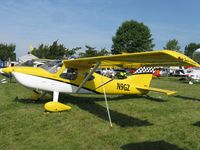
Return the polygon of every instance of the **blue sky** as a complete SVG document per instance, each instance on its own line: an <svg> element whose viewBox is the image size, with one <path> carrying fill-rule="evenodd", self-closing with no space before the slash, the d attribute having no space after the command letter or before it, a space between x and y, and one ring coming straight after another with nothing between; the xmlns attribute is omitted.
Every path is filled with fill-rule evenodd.
<svg viewBox="0 0 200 150"><path fill-rule="evenodd" d="M40 43L51 44L54 40L59 40L59 43L64 44L66 47L71 48L79 46L84 48L85 45L89 45L98 48L96 49L105 48L110 49L112 44L112 37L114 36L117 29L125 20L135 20L139 22L142 22L150 28L155 45L154 49L162 49L168 40L176 38L179 42L179 43L183 51L185 46L191 42L200 43L200 15L199 11L200 1L198 0L129 0L32 0L0 0L0 43L12 43L16 44L16 52L18 57L27 53L30 44L37 48Z"/></svg>

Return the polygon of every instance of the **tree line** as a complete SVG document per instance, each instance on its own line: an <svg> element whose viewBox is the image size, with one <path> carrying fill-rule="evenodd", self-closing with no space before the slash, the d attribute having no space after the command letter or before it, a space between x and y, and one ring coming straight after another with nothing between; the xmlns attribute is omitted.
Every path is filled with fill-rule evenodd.
<svg viewBox="0 0 200 150"><path fill-rule="evenodd" d="M42 43L37 47L35 47L29 52L36 56L40 58L51 59L59 59L75 57L85 57L100 56L114 54L120 54L125 52L128 53L141 52L148 51L152 51L154 46L152 35L150 30L149 27L142 23L132 20L128 21L125 21L120 25L112 39L113 44L112 45L111 50L104 48L99 49L99 50L94 47L87 45L83 48L79 47L71 48L67 48L62 44L58 44L58 40L54 41L51 45L46 45ZM11 61L16 60L16 55L15 51L16 45L12 44L0 43L0 60L4 61L13 60ZM187 45L186 45L183 53L191 58L193 53L196 49L200 48L200 43L196 43L192 42ZM182 52L177 39L170 39L163 48L164 49L174 50L175 51Z"/></svg>
<svg viewBox="0 0 200 150"><path fill-rule="evenodd" d="M16 60L16 55L15 50L16 46L17 45L13 44L0 43L0 60L4 62L6 61L13 60L13 61Z"/></svg>
<svg viewBox="0 0 200 150"><path fill-rule="evenodd" d="M99 56L106 55L110 54L109 51L104 48L100 49L102 50L98 50L94 47L93 47L86 45L85 48L85 52L76 52L82 49L81 47L77 47L70 49L71 48L66 48L63 44L59 44L58 41L55 41L51 44L53 45L48 45L40 44L38 48L32 48L34 49L30 52L34 55L40 58L53 59L74 58L72 57L86 57Z"/></svg>

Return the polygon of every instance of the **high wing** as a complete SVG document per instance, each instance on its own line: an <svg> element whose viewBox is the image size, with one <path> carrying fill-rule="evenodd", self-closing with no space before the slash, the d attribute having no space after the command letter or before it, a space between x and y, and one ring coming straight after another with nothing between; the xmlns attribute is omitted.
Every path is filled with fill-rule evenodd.
<svg viewBox="0 0 200 150"><path fill-rule="evenodd" d="M129 53L116 55L106 56L102 56L92 57L82 58L71 60L64 60L65 67L66 66L82 68L90 68L94 66L95 64L100 63L100 66L121 66L121 67L125 66L129 66L129 65L138 67L145 66L191 66L200 67L200 65L199 64L188 57L180 53L174 51L168 50L159 50L155 51L145 52L133 53Z"/></svg>

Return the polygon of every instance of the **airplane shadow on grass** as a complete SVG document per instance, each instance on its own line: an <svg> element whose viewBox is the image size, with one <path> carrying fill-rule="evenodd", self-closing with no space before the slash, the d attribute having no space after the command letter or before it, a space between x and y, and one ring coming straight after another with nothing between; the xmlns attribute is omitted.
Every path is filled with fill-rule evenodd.
<svg viewBox="0 0 200 150"><path fill-rule="evenodd" d="M158 141L153 142L149 141L138 143L131 143L124 145L120 147L123 150L182 150L184 149L180 148L177 146L173 144L166 142L162 140Z"/></svg>
<svg viewBox="0 0 200 150"><path fill-rule="evenodd" d="M114 110L111 110L110 108L111 119L112 117L112 122L122 127L126 127L143 126L147 126L152 125L151 123L146 120L142 120L125 114L123 114ZM86 100L88 102L84 102L86 101L84 100L80 101L82 100L69 99L67 101L72 104L76 105L83 110L88 112L104 120L109 121L108 119L107 112L106 108L98 104L93 101Z"/></svg>
<svg viewBox="0 0 200 150"><path fill-rule="evenodd" d="M104 101L104 97L89 97L82 95L84 96L76 96L64 94L62 94L61 93L59 102L64 103L70 103L77 106L81 109L90 113L106 121L110 121L108 119L106 107L105 107L95 102ZM122 127L129 127L146 126L153 125L153 124L146 120L142 120L125 114L123 114L115 110L110 109L111 119L112 117L112 122ZM134 100L145 98L145 99L157 102L165 102L165 100L155 98L147 96L147 97L142 96L124 95L125 96L108 97L109 101L129 100ZM17 102L28 103L33 103L33 100L31 99L21 99L17 98L15 99ZM34 103L44 104L50 100L41 100Z"/></svg>
<svg viewBox="0 0 200 150"><path fill-rule="evenodd" d="M173 97L179 98L185 100L199 101L200 101L200 99L198 98L191 97L178 95L176 95Z"/></svg>
<svg viewBox="0 0 200 150"><path fill-rule="evenodd" d="M197 122L193 124L192 125L200 127L200 121Z"/></svg>

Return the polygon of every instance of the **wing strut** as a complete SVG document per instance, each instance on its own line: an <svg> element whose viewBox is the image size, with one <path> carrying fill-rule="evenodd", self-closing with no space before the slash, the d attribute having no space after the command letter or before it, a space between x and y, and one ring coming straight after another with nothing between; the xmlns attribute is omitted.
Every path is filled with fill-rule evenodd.
<svg viewBox="0 0 200 150"><path fill-rule="evenodd" d="M104 85L103 76L102 78L102 82L104 95L106 107L109 121L110 123L110 127L112 127L112 122L110 114L109 107L107 100L106 91Z"/></svg>
<svg viewBox="0 0 200 150"><path fill-rule="evenodd" d="M89 79L99 66L100 65L100 61L99 63L98 61L92 70L91 69L89 73L82 82L79 86L77 90L76 91L77 94L84 85L87 81Z"/></svg>

